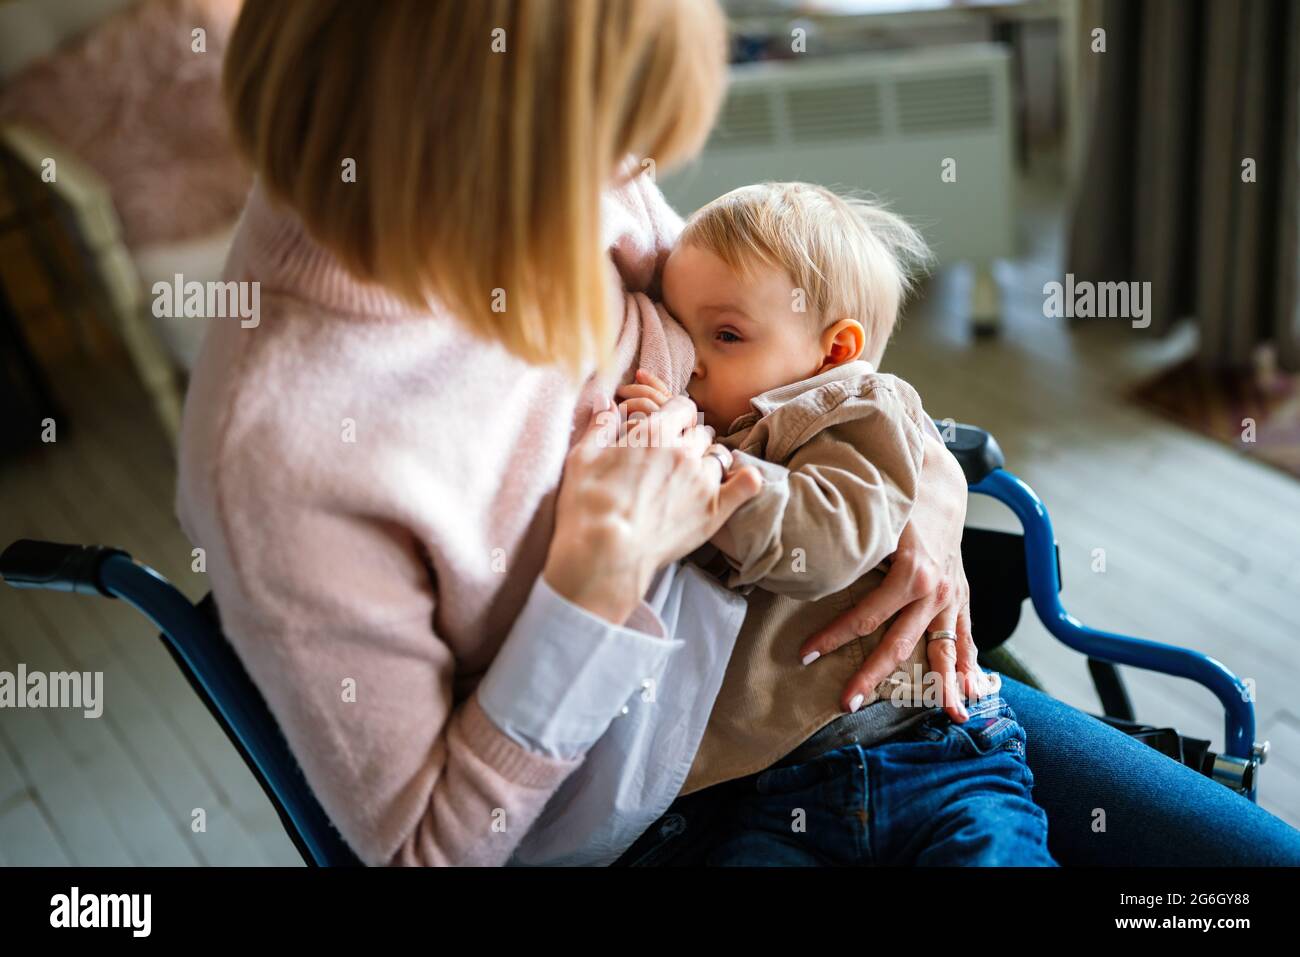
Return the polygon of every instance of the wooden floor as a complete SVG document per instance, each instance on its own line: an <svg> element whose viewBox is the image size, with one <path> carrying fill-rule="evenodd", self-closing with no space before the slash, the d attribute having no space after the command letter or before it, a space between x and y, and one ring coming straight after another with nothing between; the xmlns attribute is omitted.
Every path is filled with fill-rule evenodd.
<svg viewBox="0 0 1300 957"><path fill-rule="evenodd" d="M1004 334L997 341L973 343L964 317L971 276L960 268L939 274L892 344L884 367L916 383L933 415L977 423L995 432L1012 467L1043 495L1057 526L1067 608L1090 625L1201 649L1257 683L1259 738L1272 740L1273 752L1261 775L1261 804L1300 826L1300 656L1291 613L1300 592L1300 483L1139 411L1121 399L1126 386L1184 354L1192 343L1186 335L1151 343L1126 325L1098 323L1073 331L1041 316L1043 282L1060 277L1058 190L1049 184L1029 187L1023 199L1025 253L999 272L1006 314ZM99 720L60 710L0 710L0 864L294 864L300 861L256 783L179 674L147 621L121 603L90 597L0 589L0 670L102 670L107 707ZM0 465L0 544L23 536L123 546L196 598L208 590L202 576L190 572L190 547L173 518L174 464L144 397L125 366L77 364L52 371L70 414L55 443ZM1212 695L1185 681L1126 671L1140 719L1222 742L1222 712ZM1087 710L1099 708L1081 656L1059 644L1027 612L1013 645L1058 698ZM974 499L972 521L1012 529L1015 521L996 502ZM1105 549L1105 573L1092 571L1095 549ZM206 812L206 831L192 827L196 808Z"/></svg>
<svg viewBox="0 0 1300 957"><path fill-rule="evenodd" d="M87 596L15 590L0 585L0 669L12 672L20 661L30 670L104 671L103 717L87 720L79 710L0 710L0 862L7 864L301 864L259 786L178 671L149 623L125 603ZM78 364L56 371L57 388L68 409L55 443L0 466L0 543L23 537L120 546L155 568L194 600L207 591L203 576L190 573L189 547L172 515L175 470L170 448L124 363L106 367ZM206 831L192 827L197 808L206 815Z"/></svg>

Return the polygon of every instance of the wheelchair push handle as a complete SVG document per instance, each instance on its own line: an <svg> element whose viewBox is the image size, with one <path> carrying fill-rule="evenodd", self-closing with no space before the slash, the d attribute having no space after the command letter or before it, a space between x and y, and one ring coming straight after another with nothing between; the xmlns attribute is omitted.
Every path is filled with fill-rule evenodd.
<svg viewBox="0 0 1300 957"><path fill-rule="evenodd" d="M117 597L103 587L100 578L100 568L107 559L115 554L130 557L124 550L103 546L86 546L25 539L20 539L7 546L0 555L0 578L14 588L39 589L97 595L110 598Z"/></svg>
<svg viewBox="0 0 1300 957"><path fill-rule="evenodd" d="M954 422L950 419L933 420L945 445L957 460L969 485L977 485L992 472L1005 466L1004 455L996 440L988 431L978 427Z"/></svg>

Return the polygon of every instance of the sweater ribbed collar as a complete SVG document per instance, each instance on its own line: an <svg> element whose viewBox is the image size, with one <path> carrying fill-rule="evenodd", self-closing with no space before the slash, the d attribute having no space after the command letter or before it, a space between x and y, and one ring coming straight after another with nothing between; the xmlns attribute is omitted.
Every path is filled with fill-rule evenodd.
<svg viewBox="0 0 1300 957"><path fill-rule="evenodd" d="M285 293L332 311L381 317L427 316L431 310L414 307L381 285L359 279L349 272L336 256L312 238L298 215L289 207L273 199L258 177L255 181L244 209L235 242L235 250L242 255L244 267L250 275L262 282L267 291Z"/></svg>

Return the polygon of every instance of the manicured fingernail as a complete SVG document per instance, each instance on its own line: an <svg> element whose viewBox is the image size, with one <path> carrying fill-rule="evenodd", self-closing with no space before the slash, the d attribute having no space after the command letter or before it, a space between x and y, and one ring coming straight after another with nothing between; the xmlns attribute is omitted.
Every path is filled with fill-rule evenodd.
<svg viewBox="0 0 1300 957"><path fill-rule="evenodd" d="M961 715L964 719L969 719L969 713L964 705L958 704L958 710Z"/></svg>
<svg viewBox="0 0 1300 957"><path fill-rule="evenodd" d="M820 652L815 650L808 653L802 657L802 663L805 667L820 657Z"/></svg>
<svg viewBox="0 0 1300 957"><path fill-rule="evenodd" d="M861 707L865 699L863 694L859 693L852 698L849 705L851 713L856 713Z"/></svg>

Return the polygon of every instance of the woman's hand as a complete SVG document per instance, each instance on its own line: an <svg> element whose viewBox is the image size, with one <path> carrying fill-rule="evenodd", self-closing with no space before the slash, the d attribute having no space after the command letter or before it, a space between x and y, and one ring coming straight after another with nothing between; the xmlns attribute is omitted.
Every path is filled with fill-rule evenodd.
<svg viewBox="0 0 1300 957"><path fill-rule="evenodd" d="M683 557L710 539L733 512L761 489L761 477L754 467L737 468L724 477L717 458L705 454L713 440L713 430L697 424L697 408L687 396L674 396L633 422L625 422L613 407L597 408L587 433L570 449L556 504L555 527L543 574L552 588L571 601L614 623L622 624L640 602L658 568Z"/></svg>
<svg viewBox="0 0 1300 957"><path fill-rule="evenodd" d="M944 710L958 724L969 718L962 700L995 692L1001 684L997 674L986 674L977 663L969 612L969 589L962 563L960 544L965 520L967 497L966 483L960 468L939 440L928 434L917 500L883 582L857 605L806 641L800 656L828 654L856 638L870 634L897 611L898 617L844 689L842 704L847 711L856 695L868 696L876 686L906 662L925 631L955 631L956 641L930 640L927 651L931 673L926 679L941 681Z"/></svg>

